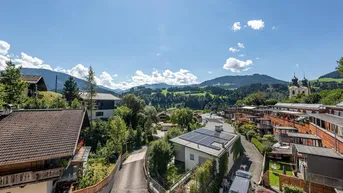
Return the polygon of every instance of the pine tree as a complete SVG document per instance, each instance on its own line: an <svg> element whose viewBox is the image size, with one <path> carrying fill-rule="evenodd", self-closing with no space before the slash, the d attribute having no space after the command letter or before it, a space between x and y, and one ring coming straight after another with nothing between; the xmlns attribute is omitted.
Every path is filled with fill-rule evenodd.
<svg viewBox="0 0 343 193"><path fill-rule="evenodd" d="M16 67L15 64L10 61L6 63L6 67L4 71L0 72L0 81L3 85L4 95L4 102L8 104L20 104L23 98L23 93L27 85L22 79L21 76L21 67Z"/></svg>
<svg viewBox="0 0 343 193"><path fill-rule="evenodd" d="M90 109L90 115L92 121L93 119L93 115L94 103L93 99L96 94L96 89L95 74L91 66L90 65L88 72L88 74L86 78L87 82L87 89L88 107L89 111Z"/></svg>
<svg viewBox="0 0 343 193"><path fill-rule="evenodd" d="M79 89L77 85L77 84L72 76L71 76L65 81L64 86L62 93L62 94L68 103L70 106L72 102L72 101L77 98L79 97Z"/></svg>

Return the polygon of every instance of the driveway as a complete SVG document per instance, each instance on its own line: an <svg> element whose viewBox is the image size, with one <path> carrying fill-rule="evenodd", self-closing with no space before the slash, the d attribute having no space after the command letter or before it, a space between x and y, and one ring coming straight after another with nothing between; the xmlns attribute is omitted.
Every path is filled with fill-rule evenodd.
<svg viewBox="0 0 343 193"><path fill-rule="evenodd" d="M246 140L244 136L241 136L241 142L245 152L245 157L242 164L244 164L248 166L249 167L248 171L252 174L253 177L252 178L253 182L258 183L260 179L260 177L262 170L263 157L253 144Z"/></svg>
<svg viewBox="0 0 343 193"><path fill-rule="evenodd" d="M144 172L143 167L144 161L144 157L147 149L145 147L132 153L126 160L123 164L122 167L118 172L115 178L115 180L111 193L148 193L147 187L147 183Z"/></svg>

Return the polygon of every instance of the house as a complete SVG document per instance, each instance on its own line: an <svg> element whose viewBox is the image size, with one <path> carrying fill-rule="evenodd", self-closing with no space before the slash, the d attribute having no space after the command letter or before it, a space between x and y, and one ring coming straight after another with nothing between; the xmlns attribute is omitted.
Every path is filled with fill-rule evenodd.
<svg viewBox="0 0 343 193"><path fill-rule="evenodd" d="M297 176L307 182L309 182L313 185L320 185L331 188L334 193L334 188L343 189L343 156L339 153L332 149L320 147L309 146L296 144L293 149L293 154L298 175Z"/></svg>
<svg viewBox="0 0 343 193"><path fill-rule="evenodd" d="M61 181L67 181L71 184L71 179L76 179L78 168L82 167L83 163L78 164L74 163L72 167L72 161L82 148L80 143L79 136L82 129L89 126L89 122L86 110L22 110L16 111L6 108L0 117L0 193L52 193L57 184ZM74 173L67 175L68 179L63 178L65 172L74 168Z"/></svg>
<svg viewBox="0 0 343 193"><path fill-rule="evenodd" d="M219 121L224 122L224 118L215 114L211 113L206 113L199 115L201 116L202 124L206 124L206 121L210 119L215 119Z"/></svg>
<svg viewBox="0 0 343 193"><path fill-rule="evenodd" d="M42 76L34 75L22 75L23 82L24 80L28 85L28 87L24 90L25 96L31 97L32 96L36 96L37 92L40 91L48 91L47 87L44 80Z"/></svg>
<svg viewBox="0 0 343 193"><path fill-rule="evenodd" d="M161 111L163 112L159 112L157 115L160 121L162 122L166 122L170 120L171 113L168 111Z"/></svg>
<svg viewBox="0 0 343 193"><path fill-rule="evenodd" d="M260 136L263 136L267 134L272 134L273 132L273 127L271 123L271 119L267 118L256 118L255 121L256 124L256 128L259 132Z"/></svg>
<svg viewBox="0 0 343 193"><path fill-rule="evenodd" d="M96 93L96 95L91 99L93 100L95 104L95 108L93 111L93 119L107 119L112 116L114 115L114 109L121 104L121 99L109 93ZM88 93L86 92L81 92L80 95L81 101L82 99L81 104L86 107L88 104L89 98L90 98ZM91 118L90 110L88 110L88 114Z"/></svg>
<svg viewBox="0 0 343 193"><path fill-rule="evenodd" d="M167 123L159 122L161 123L157 123L161 126L161 130L164 131L168 131L170 128L175 127L178 125L176 124L171 123Z"/></svg>
<svg viewBox="0 0 343 193"><path fill-rule="evenodd" d="M240 137L235 134L223 131L222 125L218 125L215 130L206 128L201 128L193 131L171 139L169 141L173 143L175 154L175 161L181 162L185 164L185 169L189 170L195 167L204 163L204 162L212 157L219 163L219 158L223 156L225 152L228 152L229 159L229 163L228 170L230 170L234 163L234 158L231 152L234 142ZM219 164L217 164L217 172L219 169Z"/></svg>

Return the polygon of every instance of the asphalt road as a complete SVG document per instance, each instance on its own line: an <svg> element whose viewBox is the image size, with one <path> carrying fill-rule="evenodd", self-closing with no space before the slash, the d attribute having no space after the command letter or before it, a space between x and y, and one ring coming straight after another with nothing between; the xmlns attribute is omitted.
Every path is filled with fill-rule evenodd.
<svg viewBox="0 0 343 193"><path fill-rule="evenodd" d="M121 169L119 170L117 175L116 175L114 184L111 193L148 193L147 187L147 183L144 172L143 168L144 160L144 156L146 152L146 148L142 149L132 153L126 160L123 164Z"/></svg>
<svg viewBox="0 0 343 193"><path fill-rule="evenodd" d="M242 145L244 149L246 157L243 162L243 164L247 165L249 167L248 171L252 174L253 177L252 178L253 182L258 183L260 179L260 177L262 170L263 157L253 144L246 140L244 136L241 136L241 139Z"/></svg>

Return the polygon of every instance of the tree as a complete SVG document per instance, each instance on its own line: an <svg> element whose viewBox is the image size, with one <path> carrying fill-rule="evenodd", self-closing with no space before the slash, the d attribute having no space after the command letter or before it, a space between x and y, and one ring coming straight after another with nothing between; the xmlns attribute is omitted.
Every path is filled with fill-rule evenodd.
<svg viewBox="0 0 343 193"><path fill-rule="evenodd" d="M93 119L94 102L93 99L96 95L96 89L95 74L91 66L90 66L88 71L88 75L86 77L87 85L87 89L88 107L89 111L90 109L90 115L92 121Z"/></svg>
<svg viewBox="0 0 343 193"><path fill-rule="evenodd" d="M250 131L249 129L246 133L246 136L248 139L249 140L252 138L257 136L257 134L252 128Z"/></svg>
<svg viewBox="0 0 343 193"><path fill-rule="evenodd" d="M178 177L177 172L177 168L174 164L170 164L169 166L168 164L167 172L166 177L167 175L167 182L169 186L174 184L176 181Z"/></svg>
<svg viewBox="0 0 343 193"><path fill-rule="evenodd" d="M127 128L125 123L119 116L115 116L109 119L109 133L110 139L113 143L114 152L118 153L119 154L123 152L123 147L126 143L126 138Z"/></svg>
<svg viewBox="0 0 343 193"><path fill-rule="evenodd" d="M210 159L209 159L203 164L201 166L197 168L194 174L195 187L192 187L193 191L196 192L203 193L207 192L208 186L208 185L211 181L213 179L214 175L215 162L213 158L212 158Z"/></svg>
<svg viewBox="0 0 343 193"><path fill-rule="evenodd" d="M82 106L81 105L78 99L76 97L71 103L71 105L70 105L72 109L78 109Z"/></svg>
<svg viewBox="0 0 343 193"><path fill-rule="evenodd" d="M169 164L173 156L173 152L170 144L161 138L160 140L155 141L151 142L151 144L149 148L149 169L152 174L156 176L161 176L163 177L166 173L168 164Z"/></svg>
<svg viewBox="0 0 343 193"><path fill-rule="evenodd" d="M82 136L84 136L85 143L87 146L91 146L91 151L94 152L98 149L105 145L109 138L108 123L109 122L105 121L98 119L100 120L92 121L91 124L93 126L89 127L88 127L83 130L82 131Z"/></svg>
<svg viewBox="0 0 343 193"><path fill-rule="evenodd" d="M307 96L304 96L303 98L303 102L305 103L314 104L319 103L321 99L321 97L319 93L312 93Z"/></svg>
<svg viewBox="0 0 343 193"><path fill-rule="evenodd" d="M61 97L63 96L56 96L53 100L51 104L51 108L59 108L63 109L67 107L67 103L64 98Z"/></svg>
<svg viewBox="0 0 343 193"><path fill-rule="evenodd" d="M128 128L129 126L130 128L130 119L132 114L131 109L126 106L122 105L123 106L117 107L114 111L114 116L118 116L122 118L125 122Z"/></svg>
<svg viewBox="0 0 343 193"><path fill-rule="evenodd" d="M343 75L343 57L341 57L337 62L338 66L337 65L336 69L341 75Z"/></svg>
<svg viewBox="0 0 343 193"><path fill-rule="evenodd" d="M4 100L5 94L4 89L4 85L0 83L0 107L1 109L4 103L5 103Z"/></svg>
<svg viewBox="0 0 343 193"><path fill-rule="evenodd" d="M21 67L16 67L15 64L10 61L6 63L6 67L4 71L0 72L0 83L3 84L4 95L3 99L5 103L10 104L20 104L23 98L22 94L27 86L27 84L22 80L21 75Z"/></svg>
<svg viewBox="0 0 343 193"><path fill-rule="evenodd" d="M70 107L73 100L78 98L79 96L79 89L77 85L77 84L72 76L71 76L65 81L63 91L62 89L62 94L64 98L65 98L69 105Z"/></svg>
<svg viewBox="0 0 343 193"><path fill-rule="evenodd" d="M122 105L127 106L131 111L130 124L133 129L136 129L138 124L138 113L144 108L145 104L143 100L136 96L132 94L129 94L124 96L122 101Z"/></svg>
<svg viewBox="0 0 343 193"><path fill-rule="evenodd" d="M181 128L174 127L167 130L169 131L166 132L164 137L167 142L169 142L169 139L171 139L178 136L182 135L184 133L179 129Z"/></svg>
<svg viewBox="0 0 343 193"><path fill-rule="evenodd" d="M184 108L182 109L178 109L174 111L171 115L171 122L175 124L177 124L182 128L189 128L191 124L195 123L194 122L192 110Z"/></svg>

